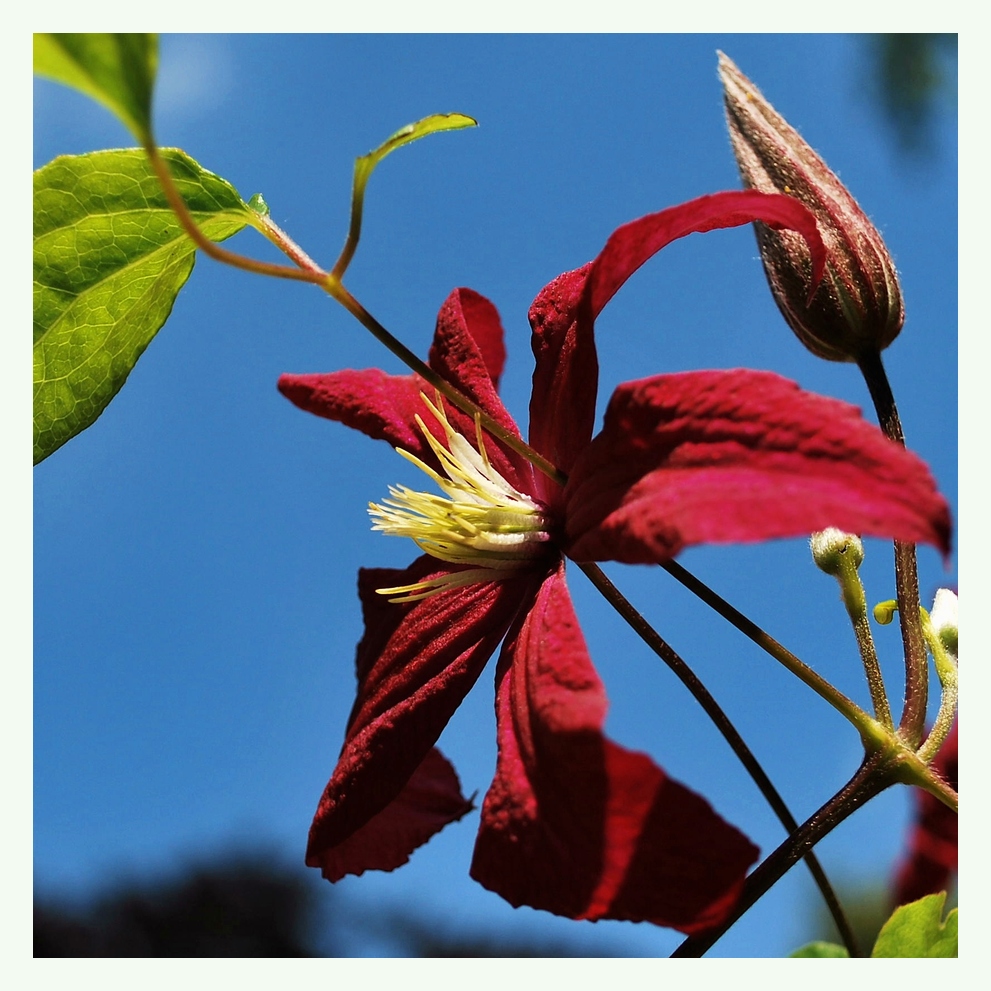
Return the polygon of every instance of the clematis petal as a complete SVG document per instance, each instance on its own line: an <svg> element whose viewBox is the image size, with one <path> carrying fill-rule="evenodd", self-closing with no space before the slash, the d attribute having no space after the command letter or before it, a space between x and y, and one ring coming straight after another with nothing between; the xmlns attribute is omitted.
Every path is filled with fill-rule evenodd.
<svg viewBox="0 0 991 991"><path fill-rule="evenodd" d="M429 754L441 732L504 635L533 582L526 579L474 584L440 592L416 603L389 603L375 589L416 582L453 570L424 555L406 570L361 569L358 582L366 631L355 656L359 687L339 761L320 801L310 832L306 863L321 868L329 879L389 864L394 867L438 829L467 811L456 782Z"/></svg>
<svg viewBox="0 0 991 991"><path fill-rule="evenodd" d="M747 542L807 534L831 526L854 533L934 544L945 554L949 549L949 510L924 462L887 438L851 405L801 390L795 383L769 372L738 370L682 373L626 383L616 389L605 416L603 429L575 464L566 491L567 553L576 559L647 563L670 559L685 546L702 543Z"/></svg>
<svg viewBox="0 0 991 991"><path fill-rule="evenodd" d="M758 220L776 229L785 228L799 232L807 241L813 258L813 285L818 284L825 264L825 249L813 216L801 203L789 196L745 190L708 195L635 220L616 229L595 261L553 280L538 295L529 312L536 363L530 409L530 444L566 472L570 471L575 459L592 436L597 379L597 363L593 333L593 322L618 289L647 260L672 241L692 233L732 227Z"/></svg>
<svg viewBox="0 0 991 991"><path fill-rule="evenodd" d="M360 874L367 870L390 871L408 862L410 854L448 824L458 820L474 808L473 803L463 797L457 776L452 766L436 748L432 748L397 796L388 805L340 843L329 847L313 841L306 860L309 866L320 867L325 878L333 883L348 874Z"/></svg>
<svg viewBox="0 0 991 991"><path fill-rule="evenodd" d="M515 906L526 905L576 919L617 919L647 921L693 933L719 923L734 905L748 868L759 852L742 834L719 817L704 799L672 780L645 755L620 748L601 733L607 705L603 687L591 664L566 585L562 563L544 580L532 608L516 624L502 652L497 677L498 764L495 779L485 798L470 875Z"/></svg>
<svg viewBox="0 0 991 991"><path fill-rule="evenodd" d="M909 841L907 855L900 864L895 881L894 901L895 905L905 905L926 895L946 890L951 876L958 871L958 815L928 792L914 788L915 821ZM950 735L937 756L934 766L954 789L958 789L958 732L956 722Z"/></svg>
<svg viewBox="0 0 991 991"><path fill-rule="evenodd" d="M300 408L357 429L374 439L382 439L415 455L436 470L439 466L416 423L418 413L435 436L443 440L444 433L429 414L420 396L421 392L433 399L434 389L417 375L391 375L375 368L318 374L283 374L278 381L278 390ZM448 296L439 313L429 359L429 365L471 399L509 431L519 437L518 428L499 398L495 387L505 361L502 327L496 309L487 299L469 289L456 289ZM518 457L504 453L497 444L490 444L488 453L496 469L521 492L528 489L532 469ZM474 440L475 428L471 419L447 402L446 407L451 424L464 435Z"/></svg>

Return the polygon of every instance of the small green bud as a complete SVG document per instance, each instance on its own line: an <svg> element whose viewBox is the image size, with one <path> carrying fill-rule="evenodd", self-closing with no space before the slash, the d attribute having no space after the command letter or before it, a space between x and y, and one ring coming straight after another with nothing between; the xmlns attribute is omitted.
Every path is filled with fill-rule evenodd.
<svg viewBox="0 0 991 991"><path fill-rule="evenodd" d="M270 215L270 208L261 193L255 193L250 199L247 204L249 208L261 216L266 217Z"/></svg>
<svg viewBox="0 0 991 991"><path fill-rule="evenodd" d="M894 615L897 611L897 600L886 600L875 605L873 609L873 615L876 622L880 625L888 625L892 622Z"/></svg>
<svg viewBox="0 0 991 991"><path fill-rule="evenodd" d="M816 564L825 574L839 575L848 568L858 569L864 558L864 550L862 542L858 536L831 527L811 535L810 542L811 553Z"/></svg>

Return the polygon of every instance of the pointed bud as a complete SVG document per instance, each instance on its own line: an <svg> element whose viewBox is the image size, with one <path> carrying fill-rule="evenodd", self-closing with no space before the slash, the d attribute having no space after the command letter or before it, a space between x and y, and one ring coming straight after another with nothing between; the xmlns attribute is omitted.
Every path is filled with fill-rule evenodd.
<svg viewBox="0 0 991 991"><path fill-rule="evenodd" d="M802 343L817 356L836 361L858 361L863 354L880 351L894 340L903 325L904 310L894 265L880 235L842 183L793 128L789 126L729 58L719 52L719 66L732 145L745 186L769 193L778 192L796 197L815 215L827 250L826 275L809 302L811 263L808 249L801 236L756 223L757 238L767 278L779 309Z"/></svg>

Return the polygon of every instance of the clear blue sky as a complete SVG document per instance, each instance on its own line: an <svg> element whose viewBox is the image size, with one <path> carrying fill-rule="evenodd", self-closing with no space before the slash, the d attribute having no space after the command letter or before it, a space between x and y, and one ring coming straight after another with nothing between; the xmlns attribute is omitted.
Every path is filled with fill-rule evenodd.
<svg viewBox="0 0 991 991"><path fill-rule="evenodd" d="M361 630L354 578L359 565L404 565L414 548L370 532L365 505L414 475L386 446L299 411L275 391L278 374L374 366L402 370L341 308L312 287L249 276L200 259L169 320L100 420L35 469L35 875L38 891L83 893L125 874L166 872L190 857L262 841L301 865L308 824L339 749L353 694L353 651ZM502 314L509 353L502 397L524 423L531 367L526 311L546 281L593 258L616 225L695 196L739 185L723 119L715 50L725 50L841 176L884 235L901 273L908 321L885 358L910 446L928 462L957 515L956 120L948 105L935 123L935 154L914 164L902 156L868 92L864 39L850 36L229 36L163 36L155 123L161 144L179 146L248 195L262 191L276 220L318 261L331 265L344 239L353 161L401 126L433 112L460 111L480 120L475 130L431 137L387 158L369 184L363 239L346 282L368 309L413 349L425 355L438 308L452 287L468 285L491 298ZM617 383L657 372L740 366L774 370L815 391L870 405L856 369L815 359L798 344L772 304L749 228L691 237L663 251L628 283L598 321L601 405ZM695 669L727 710L801 820L829 797L857 767L858 736L837 714L657 569L610 566L606 571ZM586 637L610 696L609 733L699 791L768 853L783 835L755 788L691 699L572 569L570 582ZM833 582L815 570L802 539L691 551L680 561L849 694L868 701L855 646ZM407 905L453 924L652 956L669 954L681 937L646 925L577 923L510 907L467 877L478 813L443 831L398 871L341 881L342 896L364 906ZM884 795L820 845L821 860L838 881L886 876L905 836L909 796L901 790ZM133 143L108 112L67 89L39 81L35 89L35 160ZM714 955L782 955L804 938L815 889L800 866L718 944ZM496 757L490 668L440 739L468 794L488 788ZM890 547L871 539L863 572L871 602L893 596ZM924 605L938 586L957 584L933 550L919 551ZM899 639L893 626L876 637L889 683L900 692ZM270 258L268 245L247 231L232 246Z"/></svg>

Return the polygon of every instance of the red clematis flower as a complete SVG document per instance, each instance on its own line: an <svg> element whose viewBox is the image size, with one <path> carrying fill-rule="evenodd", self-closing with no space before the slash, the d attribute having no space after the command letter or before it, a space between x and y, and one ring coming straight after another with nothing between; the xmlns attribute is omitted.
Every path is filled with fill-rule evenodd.
<svg viewBox="0 0 991 991"><path fill-rule="evenodd" d="M358 578L366 631L356 651L358 691L340 758L321 800L310 833L306 862L332 881L368 869L394 870L437 831L471 810L452 767L433 745L492 653L503 643L496 672L497 770L484 802L470 875L514 905L528 905L578 919L647 920L693 934L718 923L731 908L758 850L700 797L667 776L650 758L613 744L602 732L607 702L584 642L566 585L563 558L657 563L698 542L754 541L812 532L826 526L948 547L948 511L924 465L863 420L852 406L810 394L772 373L737 370L659 376L618 386L598 437L592 438L598 372L592 328L597 314L631 274L663 245L688 233L760 220L802 231L821 260L821 242L805 208L788 197L746 191L717 194L642 218L616 230L596 260L551 282L529 311L535 356L529 444L570 476L563 488L477 429L471 418L433 398L422 379L373 370L282 376L278 388L298 406L386 440L433 476L444 497L397 488L372 513L377 530L411 536L426 553L405 570L362 569ZM501 323L492 303L469 289L450 294L439 314L429 365L508 430L519 433L496 391L505 356Z"/></svg>

